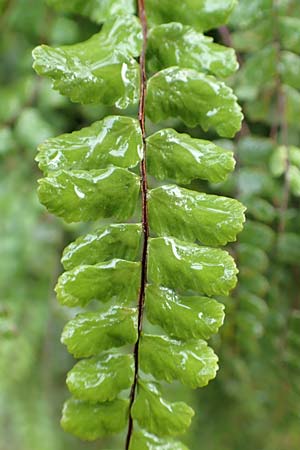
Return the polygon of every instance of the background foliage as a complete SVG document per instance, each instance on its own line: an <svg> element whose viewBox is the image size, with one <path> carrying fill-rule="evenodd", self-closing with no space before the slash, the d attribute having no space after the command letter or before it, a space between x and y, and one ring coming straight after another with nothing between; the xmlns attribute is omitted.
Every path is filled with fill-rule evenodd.
<svg viewBox="0 0 300 450"><path fill-rule="evenodd" d="M300 107L299 88L292 74L284 70L286 60L293 59L293 67L297 64L300 14L298 2L256 0L249 12L249 2L243 0L231 19L232 41L241 57L242 69L232 81L244 106L247 124L234 146L238 160L238 169L234 176L223 185L195 183L195 189L209 189L213 192L241 198L248 208L248 223L238 245L231 248L238 258L240 269L240 285L230 299L226 301L227 320L222 332L212 343L220 357L220 371L216 380L193 397L181 387L171 387L193 404L199 417L194 421L188 444L195 449L200 445L208 449L237 450L258 448L264 450L295 450L299 448L299 362L300 310L298 289L300 252L299 217L299 122L296 118ZM41 0L0 1L1 49L0 159L1 251L0 358L0 450L39 450L43 450L97 448L94 444L84 443L62 432L59 425L60 407L66 397L65 374L74 364L58 340L68 312L58 306L53 294L53 287L58 275L62 270L59 259L63 247L88 228L68 226L48 215L38 203L36 196L36 180L40 175L33 161L37 145L48 137L80 128L110 113L116 113L115 108L90 107L73 104L49 88L49 82L33 76L31 49L42 42L51 45L71 44L86 39L99 29L87 19L55 12ZM169 121L168 125L182 132L191 132L194 137L217 139L214 134L204 134L198 127L190 130L177 121ZM288 186L291 193L285 205L286 171L293 174ZM229 37L221 28L220 34L214 33L219 42ZM118 448L118 442L104 442L102 448ZM233 146L223 141L222 145Z"/></svg>

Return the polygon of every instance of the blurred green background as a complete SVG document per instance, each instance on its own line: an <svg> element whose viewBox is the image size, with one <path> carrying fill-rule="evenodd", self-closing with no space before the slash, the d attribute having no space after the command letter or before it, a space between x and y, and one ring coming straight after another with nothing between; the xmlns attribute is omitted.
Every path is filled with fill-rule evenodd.
<svg viewBox="0 0 300 450"><path fill-rule="evenodd" d="M115 110L73 104L53 90L47 80L36 77L32 70L31 50L41 43L57 45L79 42L97 31L96 25L85 19L56 13L42 0L0 0L0 211L0 450L67 450L121 448L120 441L100 443L83 443L62 431L59 424L61 407L68 394L65 385L66 372L74 365L72 359L60 342L60 333L70 314L56 302L53 289L61 270L60 257L63 248L84 229L80 226L67 226L47 213L39 203L36 195L37 181L40 175L34 159L37 145L47 138L85 126ZM299 229L300 223L298 198L293 198L287 214L287 236L281 239L279 252L272 254L276 225L275 204L282 194L282 180L272 177L268 169L270 155L274 149L267 138L268 126L255 124L252 129L260 138L244 137L236 147L240 165L236 173L225 185L205 186L208 190L239 196L247 204L249 223L241 237L241 244L232 248L240 264L240 286L226 303L227 321L221 333L212 343L220 357L220 370L216 380L203 390L187 393L177 386L181 397L188 396L197 412L192 431L186 440L193 450L298 450L300 446L299 358L300 354L299 276L300 254ZM187 131L179 123L171 123L180 131ZM192 135L202 137L201 130L194 129ZM262 202L253 206L253 196ZM295 142L299 137L298 131L293 133ZM194 188L200 189L203 185L198 184Z"/></svg>

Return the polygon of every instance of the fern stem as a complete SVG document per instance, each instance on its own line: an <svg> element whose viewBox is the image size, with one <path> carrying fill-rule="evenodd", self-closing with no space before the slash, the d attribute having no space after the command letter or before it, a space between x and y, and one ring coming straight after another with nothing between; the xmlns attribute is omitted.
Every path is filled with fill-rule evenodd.
<svg viewBox="0 0 300 450"><path fill-rule="evenodd" d="M147 26L145 6L145 0L138 0L138 14L142 25L143 41L142 52L140 58L140 95L138 116L143 139L143 155L140 167L142 202L142 214L143 242L141 272L141 282L138 301L138 338L134 348L135 374L130 394L129 415L128 429L125 449L128 450L129 448L133 430L133 420L131 412L135 398L138 380L139 364L139 346L143 324L143 318L145 298L145 290L147 282L148 243L149 237L149 225L148 216L147 193L148 189L146 163L146 140L145 117L145 102L147 82L146 69Z"/></svg>

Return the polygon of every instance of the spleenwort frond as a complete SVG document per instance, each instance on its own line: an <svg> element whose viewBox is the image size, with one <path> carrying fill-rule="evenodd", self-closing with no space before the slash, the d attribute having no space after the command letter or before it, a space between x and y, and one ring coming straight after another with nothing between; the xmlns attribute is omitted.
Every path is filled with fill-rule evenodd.
<svg viewBox="0 0 300 450"><path fill-rule="evenodd" d="M231 49L216 44L202 32L224 24L233 8L235 0L216 1L212 9L206 0L177 2L149 0L139 0L136 18L134 3L120 0L67 2L50 0L55 7L88 16L98 23L104 23L102 30L85 42L58 48L40 46L33 51L35 71L52 79L54 88L75 102L113 105L121 109L139 104L139 119L122 116L110 116L79 131L50 139L39 147L38 162L46 177L40 180L39 194L41 202L53 213L69 222L88 222L106 218L112 221L79 238L65 249L62 260L66 272L60 276L56 289L58 300L65 306L85 308L66 325L61 340L76 358L82 358L68 374L67 383L73 397L64 405L62 427L83 439L92 440L127 429L125 448L132 450L162 449L185 450L186 446L172 439L188 430L194 411L181 401L173 403L164 398L162 381L171 382L177 380L191 388L203 387L216 376L218 358L206 342L221 326L224 318L223 305L211 297L228 294L235 285L237 270L233 259L225 250L217 248L235 240L244 220L244 207L236 200L195 191L186 185L196 179L220 182L234 169L233 154L206 140L196 139L167 127L147 136L145 118L158 123L170 117L180 119L188 126L200 125L204 130L213 129L221 136L233 137L240 128L242 115L232 90L216 77L225 78L237 69L236 57ZM137 206L142 210L142 222L134 223ZM89 310L89 303L94 300L97 306Z"/></svg>

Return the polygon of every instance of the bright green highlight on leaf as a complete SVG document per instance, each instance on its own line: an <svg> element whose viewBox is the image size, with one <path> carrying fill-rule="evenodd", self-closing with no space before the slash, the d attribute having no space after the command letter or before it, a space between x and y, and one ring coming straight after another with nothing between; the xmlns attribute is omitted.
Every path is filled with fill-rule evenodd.
<svg viewBox="0 0 300 450"><path fill-rule="evenodd" d="M206 342L202 340L182 342L167 337L152 335L144 335L142 338L140 348L141 359L140 363L142 371L152 374L157 380L165 380L170 383L175 380L180 380L182 384L195 388L207 385L210 380L215 378L218 367L217 363L218 359L211 348L207 346Z"/></svg>
<svg viewBox="0 0 300 450"><path fill-rule="evenodd" d="M183 0L147 0L146 5L147 18L150 25L171 22L181 22L192 26L203 31L218 27L226 22L236 3L236 0Z"/></svg>
<svg viewBox="0 0 300 450"><path fill-rule="evenodd" d="M230 48L217 44L213 43L213 39L198 32L193 28L189 26L185 26L179 23L171 23L154 27L150 30L148 39L147 52L147 61L149 72L156 72L162 69L172 66L178 66L186 69L190 68L202 72L207 72L219 77L224 78L230 76L237 70L238 66L234 50Z"/></svg>
<svg viewBox="0 0 300 450"><path fill-rule="evenodd" d="M174 239L169 238L155 238L150 240L149 249L149 270L148 268L149 281L159 285L182 291L192 290L198 293L209 295L228 295L229 291L235 287L237 270L233 258L225 251L219 249L204 247Z"/></svg>
<svg viewBox="0 0 300 450"><path fill-rule="evenodd" d="M141 47L141 27L137 18L133 16L123 16L105 23L101 31L83 43L55 48L44 45L38 47L33 51L34 63L34 68L39 75L44 75L52 79L54 88L75 102L86 103L102 103L106 105L114 105L123 109L132 104L137 103L139 94L139 66L133 58L139 56Z"/></svg>
<svg viewBox="0 0 300 450"><path fill-rule="evenodd" d="M235 199L201 193L179 187L175 185L168 185L155 188L149 192L149 219L151 228L158 236L173 236L180 239L192 242L197 240L206 245L224 245L228 242L236 240L236 236L242 229L244 218L245 207Z"/></svg>
<svg viewBox="0 0 300 450"><path fill-rule="evenodd" d="M148 83L148 89L146 105L146 112L149 118L155 123L172 117L179 117L187 126L194 127L199 124L206 131L211 127L215 129L220 136L229 137L233 137L240 128L242 119L242 114L236 98L231 89L222 82L218 81L213 77L196 71L191 69L181 69L177 67L172 67L163 70L151 77Z"/></svg>
<svg viewBox="0 0 300 450"><path fill-rule="evenodd" d="M77 399L90 401L91 403L110 401L115 399L122 390L130 388L133 381L134 373L134 364L133 355L128 355L110 352L98 356L90 359L86 359L79 361L68 374L67 379L67 385L69 390Z"/></svg>
<svg viewBox="0 0 300 450"><path fill-rule="evenodd" d="M97 312L88 312L79 314L73 319L67 323L63 331L61 340L67 347L69 352L78 358L93 356L97 355L103 351L116 347L120 347L126 344L135 344L137 337L137 310L133 308L122 307L118 306L113 306L105 311Z"/></svg>
<svg viewBox="0 0 300 450"><path fill-rule="evenodd" d="M141 427L149 432L161 437L170 436L175 436L179 434L182 434L189 428L194 412L189 406L182 402L170 403L164 399L162 397L157 387L154 383L139 381L137 397L134 403L132 411L133 419L136 420Z"/></svg>
<svg viewBox="0 0 300 450"><path fill-rule="evenodd" d="M96 122L90 126L69 134L64 134L55 138L51 138L39 146L39 153L37 159L39 166L45 174L60 169L75 170L73 169L89 170L106 168L109 164L124 168L130 168L136 166L141 159L142 147L142 138L139 124L137 120L129 117L115 116L109 116L101 121Z"/></svg>
<svg viewBox="0 0 300 450"><path fill-rule="evenodd" d="M84 440L92 441L102 437L122 431L126 424L128 411L128 400L121 399L117 399L111 402L101 403L91 403L71 398L64 405L61 423L64 430L71 433Z"/></svg>
<svg viewBox="0 0 300 450"><path fill-rule="evenodd" d="M227 151L209 141L192 138L187 134L177 133L175 130L166 128L159 131L147 138L147 156L148 172L153 176L159 180L171 179L182 184L187 184L195 179L203 179L212 182L216 182L223 181L229 173L233 171L235 163L232 152Z"/></svg>
<svg viewBox="0 0 300 450"><path fill-rule="evenodd" d="M223 324L224 316L224 305L211 298L192 295L193 296L180 296L170 289L163 287L159 287L152 285L148 285L146 291L146 311L148 320L152 323L158 325L170 336L174 338L183 340L196 339L208 339L218 331L219 327Z"/></svg>
<svg viewBox="0 0 300 450"><path fill-rule="evenodd" d="M48 3L56 8L61 11L79 14L86 16L97 23L102 23L114 16L121 16L127 14L133 14L135 10L134 0L63 0L48 0Z"/></svg>
<svg viewBox="0 0 300 450"><path fill-rule="evenodd" d="M109 261L92 265L80 265L69 271L65 272L60 276L56 289L57 297L61 304L71 307L82 306L87 305L90 301L95 299L103 302L107 302L113 299L117 300L121 304L133 302L137 298L140 279L140 262L134 262L118 259L114 259Z"/></svg>
<svg viewBox="0 0 300 450"><path fill-rule="evenodd" d="M70 270L79 265L92 265L116 258L131 261L135 261L139 259L141 243L141 237L142 229L141 224L128 224L113 224L101 227L96 231L80 237L77 240L66 247L63 253L62 262L65 270Z"/></svg>
<svg viewBox="0 0 300 450"><path fill-rule="evenodd" d="M125 220L133 215L136 205L140 188L139 177L125 169L110 166L106 169L85 171L81 170L66 171L62 170L53 172L47 177L39 180L39 188L38 192L41 203L45 205L50 212L62 218L67 222L74 222L94 220L101 218L115 217L120 220Z"/></svg>

